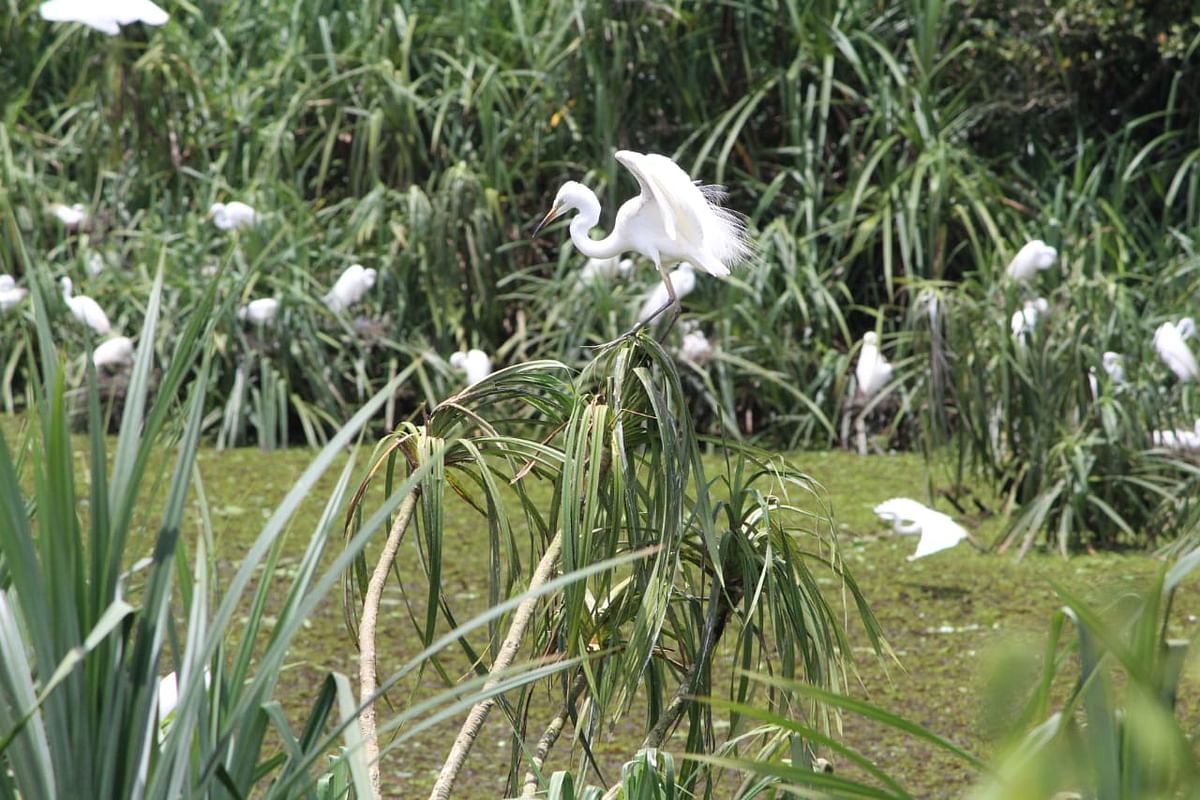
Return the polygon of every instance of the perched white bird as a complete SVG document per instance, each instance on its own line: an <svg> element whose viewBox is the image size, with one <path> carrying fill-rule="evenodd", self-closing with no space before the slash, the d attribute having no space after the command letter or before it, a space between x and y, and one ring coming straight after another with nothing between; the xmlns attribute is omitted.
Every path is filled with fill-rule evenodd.
<svg viewBox="0 0 1200 800"><path fill-rule="evenodd" d="M109 35L118 35L121 26L137 22L159 27L168 21L170 15L150 0L49 0L40 5L39 12L43 19L62 22L78 22Z"/></svg>
<svg viewBox="0 0 1200 800"><path fill-rule="evenodd" d="M63 294L63 299L76 319L92 328L96 332L103 335L110 333L111 326L107 316L95 300L87 296L73 296L73 286L70 277L62 277L60 283Z"/></svg>
<svg viewBox="0 0 1200 800"><path fill-rule="evenodd" d="M967 531L946 515L909 498L893 498L875 506L874 512L883 523L891 525L895 533L905 535L921 535L916 551L906 558L911 561L952 547L968 537Z"/></svg>
<svg viewBox="0 0 1200 800"><path fill-rule="evenodd" d="M449 363L455 368L466 372L468 386L473 386L488 377L492 371L492 366L490 358L484 351L477 349L472 349L466 352L458 351L450 356Z"/></svg>
<svg viewBox="0 0 1200 800"><path fill-rule="evenodd" d="M706 365L713 357L715 349L702 330L695 328L684 333L678 353L680 359L698 368Z"/></svg>
<svg viewBox="0 0 1200 800"><path fill-rule="evenodd" d="M1200 367L1195 356L1191 351L1185 340L1195 333L1195 324L1192 318L1186 316L1176 324L1165 322L1157 328L1153 338L1153 346L1163 361L1182 382L1194 381L1200 378Z"/></svg>
<svg viewBox="0 0 1200 800"><path fill-rule="evenodd" d="M22 287L17 287L12 276L5 274L0 274L0 312L4 312L15 306L23 300L28 294L28 290Z"/></svg>
<svg viewBox="0 0 1200 800"><path fill-rule="evenodd" d="M639 325L643 325L651 320L672 303L672 297L677 302L694 291L696 284L696 279L694 269L690 263L684 262L664 279L664 283L660 283L648 293L638 313L637 318Z"/></svg>
<svg viewBox="0 0 1200 800"><path fill-rule="evenodd" d="M261 219L261 215L252 207L239 201L233 201L229 203L214 203L210 208L209 215L213 220L215 225L222 230L235 230L255 226Z"/></svg>
<svg viewBox="0 0 1200 800"><path fill-rule="evenodd" d="M49 210L64 226L69 231L76 230L88 220L89 216L84 205L77 203L70 206L62 204L55 204L50 206Z"/></svg>
<svg viewBox="0 0 1200 800"><path fill-rule="evenodd" d="M1125 382L1125 377L1123 365L1123 356L1113 351L1105 351L1102 356L1102 365L1104 370L1110 379L1117 385L1123 385Z"/></svg>
<svg viewBox="0 0 1200 800"><path fill-rule="evenodd" d="M577 286L583 287L611 281L617 278L624 279L631 273L634 267L633 259L614 256L606 259L589 258L579 273L577 280Z"/></svg>
<svg viewBox="0 0 1200 800"><path fill-rule="evenodd" d="M1048 301L1043 298L1039 297L1034 300L1025 301L1022 308L1014 313L1011 319L1012 336L1023 341L1027 335L1034 331L1040 316L1048 312L1049 308Z"/></svg>
<svg viewBox="0 0 1200 800"><path fill-rule="evenodd" d="M237 314L239 320L248 321L257 325L264 325L270 323L277 314L279 307L279 301L274 298L262 298L251 301L240 307Z"/></svg>
<svg viewBox="0 0 1200 800"><path fill-rule="evenodd" d="M1057 257L1057 250L1041 240L1031 240L1021 248L1007 266L1007 274L1010 279L1020 282L1027 282L1036 276L1039 271L1047 269L1053 265Z"/></svg>
<svg viewBox="0 0 1200 800"><path fill-rule="evenodd" d="M893 373L893 367L880 352L878 345L878 337L875 332L871 331L864 334L859 356L856 366L855 373L859 389L864 397L864 401L868 400L884 387L891 378Z"/></svg>
<svg viewBox="0 0 1200 800"><path fill-rule="evenodd" d="M131 364L133 359L133 344L130 338L125 336L117 336L106 340L96 347L93 352L93 363L97 368L110 367L119 367Z"/></svg>
<svg viewBox="0 0 1200 800"><path fill-rule="evenodd" d="M1200 419L1196 419L1193 430L1179 429L1161 431L1157 430L1152 432L1152 442L1154 446L1166 449L1185 451L1200 451Z"/></svg>
<svg viewBox="0 0 1200 800"><path fill-rule="evenodd" d="M323 298L325 303L334 313L338 313L350 307L362 299L375 282L377 274L376 270L372 268L364 269L361 264L352 264L341 274L330 291Z"/></svg>
<svg viewBox="0 0 1200 800"><path fill-rule="evenodd" d="M632 173L639 183L641 193L622 204L616 215L613 231L602 240L592 240L590 233L600 219L601 206L594 192L577 182L569 181L560 188L551 208L534 231L534 235L554 219L573 209L579 212L571 222L570 234L573 244L585 256L598 259L611 258L632 250L652 260L665 283L667 279L666 267L678 262L685 262L716 276L728 275L732 267L748 259L752 253L743 218L719 204L727 197L724 188L694 183L684 170L668 157L622 150L615 153L616 159ZM658 313L671 308L676 316L679 311L678 301L672 286L667 282L668 301ZM656 313L638 323L629 333L635 332L655 317Z"/></svg>

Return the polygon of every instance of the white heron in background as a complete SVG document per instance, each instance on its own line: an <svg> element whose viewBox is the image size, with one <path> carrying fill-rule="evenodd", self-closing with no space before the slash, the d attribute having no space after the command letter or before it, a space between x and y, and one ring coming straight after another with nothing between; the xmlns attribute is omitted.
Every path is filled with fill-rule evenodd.
<svg viewBox="0 0 1200 800"><path fill-rule="evenodd" d="M1200 367L1185 340L1195 334L1195 324L1192 318L1184 317L1178 323L1164 322L1156 329L1153 339L1153 345L1162 360L1182 382L1196 381L1200 377Z"/></svg>
<svg viewBox="0 0 1200 800"><path fill-rule="evenodd" d="M1039 318L1049 310L1049 303L1045 298L1039 297L1033 300L1024 301L1022 308L1013 313L1011 320L1011 328L1013 337L1023 342L1027 334L1031 334L1036 328Z"/></svg>
<svg viewBox="0 0 1200 800"><path fill-rule="evenodd" d="M908 562L952 547L970 536L967 531L946 515L909 498L900 497L887 500L875 507L874 512L881 521L891 526L895 533L903 535L920 535L916 551L907 557Z"/></svg>
<svg viewBox="0 0 1200 800"><path fill-rule="evenodd" d="M611 281L618 278L624 279L631 273L635 265L633 259L615 256L605 259L589 258L579 273L577 280L577 286L583 287Z"/></svg>
<svg viewBox="0 0 1200 800"><path fill-rule="evenodd" d="M150 0L49 0L40 5L39 12L43 19L50 21L80 23L111 36L119 34L121 26L139 22L153 26L161 26L169 20L167 12Z"/></svg>
<svg viewBox="0 0 1200 800"><path fill-rule="evenodd" d="M693 327L684 333L678 352L679 359L698 368L704 367L714 357L715 349L704 332L697 327Z"/></svg>
<svg viewBox="0 0 1200 800"><path fill-rule="evenodd" d="M647 294L637 314L638 327L645 325L672 304L672 296L676 304L696 289L696 279L694 269L690 263L684 262L664 278L664 282L659 284Z"/></svg>
<svg viewBox="0 0 1200 800"><path fill-rule="evenodd" d="M106 335L111 332L111 325L107 316L103 310L95 300L85 295L74 296L71 278L63 276L60 282L64 301L76 319L85 324L101 335Z"/></svg>
<svg viewBox="0 0 1200 800"><path fill-rule="evenodd" d="M109 367L118 368L132 364L134 350L132 340L125 336L116 336L106 340L96 347L93 352L93 363L97 369Z"/></svg>
<svg viewBox="0 0 1200 800"><path fill-rule="evenodd" d="M634 333L670 307L673 321L679 314L679 305L675 290L667 278L667 267L680 261L695 266L714 276L727 276L731 268L750 258L752 249L743 218L722 206L726 193L722 187L694 183L687 173L666 156L621 150L614 157L633 174L640 186L640 194L624 202L618 210L612 232L602 240L591 239L590 232L600 220L601 206L595 193L578 182L569 181L560 188L550 210L534 230L535 237L544 226L571 209L578 212L570 224L570 240L585 257L600 259L611 258L633 250L652 260L666 285L667 301L658 311L639 321L628 333Z"/></svg>
<svg viewBox="0 0 1200 800"><path fill-rule="evenodd" d="M232 201L228 203L215 203L210 207L209 214L216 226L222 230L236 230L254 226L261 220L261 215L252 207L240 201Z"/></svg>
<svg viewBox="0 0 1200 800"><path fill-rule="evenodd" d="M265 325L271 323L278 313L280 302L275 298L260 298L251 301L239 308L237 315L239 320L248 321L256 325Z"/></svg>
<svg viewBox="0 0 1200 800"><path fill-rule="evenodd" d="M1161 431L1157 430L1153 431L1151 436L1153 445L1160 448L1182 451L1200 451L1200 419L1196 419L1193 430L1183 429L1178 429Z"/></svg>
<svg viewBox="0 0 1200 800"><path fill-rule="evenodd" d="M68 231L74 231L87 222L89 218L88 212L83 204L77 203L70 206L62 204L55 204L49 207L49 212L58 219Z"/></svg>
<svg viewBox="0 0 1200 800"><path fill-rule="evenodd" d="M880 391L892 377L893 367L881 353L878 344L878 336L873 330L864 334L855 371L858 387L863 396L864 403Z"/></svg>
<svg viewBox="0 0 1200 800"><path fill-rule="evenodd" d="M1054 263L1057 257L1057 250L1040 239L1036 239L1028 242L1020 249L1007 266L1006 273L1010 279L1020 282L1027 282L1034 278L1038 272L1050 268Z"/></svg>
<svg viewBox="0 0 1200 800"><path fill-rule="evenodd" d="M350 307L361 300L374 285L377 277L377 271L372 268L365 268L360 264L352 264L343 271L330 291L323 298L325 303L334 313L338 313Z"/></svg>
<svg viewBox="0 0 1200 800"><path fill-rule="evenodd" d="M5 312L17 305L28 295L28 290L22 287L17 287L14 278L7 274L0 274L0 312Z"/></svg>
<svg viewBox="0 0 1200 800"><path fill-rule="evenodd" d="M492 364L488 354L479 349L472 349L466 352L459 351L451 355L449 361L451 366L466 373L468 387L476 384L488 377L492 371Z"/></svg>
<svg viewBox="0 0 1200 800"><path fill-rule="evenodd" d="M1126 382L1123 364L1123 355L1112 351L1105 351L1102 356L1102 366L1105 372L1115 385L1122 385Z"/></svg>

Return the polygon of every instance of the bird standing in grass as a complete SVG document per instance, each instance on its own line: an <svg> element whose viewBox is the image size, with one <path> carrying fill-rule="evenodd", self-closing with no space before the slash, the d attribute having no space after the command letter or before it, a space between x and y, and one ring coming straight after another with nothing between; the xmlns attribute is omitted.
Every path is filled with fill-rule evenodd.
<svg viewBox="0 0 1200 800"><path fill-rule="evenodd" d="M472 349L466 352L460 351L452 354L449 360L451 366L466 373L468 387L476 384L488 377L492 371L492 366L490 358L484 351L477 349Z"/></svg>
<svg viewBox="0 0 1200 800"><path fill-rule="evenodd" d="M682 168L667 156L622 150L615 153L616 159L632 173L639 183L641 194L626 201L618 210L612 232L602 240L591 239L590 232L600 220L601 205L594 192L578 182L569 181L560 188L551 208L535 229L534 235L556 218L572 210L578 212L570 224L571 241L585 257L600 259L614 258L632 249L653 261L666 286L667 302L659 309L637 323L626 335L632 335L669 308L673 311L672 322L679 314L678 298L667 276L667 267L683 261L715 276L727 276L732 268L750 258L752 249L743 217L721 206L727 194L722 187L695 183Z"/></svg>
<svg viewBox="0 0 1200 800"><path fill-rule="evenodd" d="M239 320L248 321L256 325L264 325L270 323L277 314L279 307L279 301L274 298L262 298L251 301L240 308L237 313Z"/></svg>
<svg viewBox="0 0 1200 800"><path fill-rule="evenodd" d="M39 12L44 20L80 23L111 36L118 35L121 26L137 22L153 26L161 26L168 21L169 15L160 7L150 0L49 0L40 5Z"/></svg>
<svg viewBox="0 0 1200 800"><path fill-rule="evenodd" d="M93 363L97 369L109 367L117 368L131 364L133 359L133 344L130 338L125 336L117 336L106 340L95 348L93 352Z"/></svg>
<svg viewBox="0 0 1200 800"><path fill-rule="evenodd" d="M873 331L869 331L864 335L855 371L858 387L863 396L865 403L882 389L892 377L893 367L881 353L878 344L878 335Z"/></svg>
<svg viewBox="0 0 1200 800"><path fill-rule="evenodd" d="M105 313L95 300L85 295L73 296L73 283L69 277L63 277L60 282L64 301L76 319L85 324L101 335L105 335L111 332L111 325Z"/></svg>
<svg viewBox="0 0 1200 800"><path fill-rule="evenodd" d="M239 201L233 201L229 203L214 203L210 208L209 215L218 229L225 230L236 230L254 226L261 220L261 215L252 207Z"/></svg>
<svg viewBox="0 0 1200 800"><path fill-rule="evenodd" d="M1195 333L1195 324L1192 318L1186 316L1177 323L1165 322L1156 329L1153 339L1153 345L1162 360L1172 371L1181 382L1190 382L1200 379L1200 367L1195 356L1185 341Z"/></svg>
<svg viewBox="0 0 1200 800"><path fill-rule="evenodd" d="M83 204L77 203L70 206L62 204L55 204L49 207L49 211L64 227L68 231L75 231L87 222L89 218L86 208Z"/></svg>
<svg viewBox="0 0 1200 800"><path fill-rule="evenodd" d="M1057 257L1057 250L1040 239L1028 241L1017 253L1007 266L1007 274L1010 279L1024 283L1033 279L1039 271L1047 269L1053 265Z"/></svg>
<svg viewBox="0 0 1200 800"><path fill-rule="evenodd" d="M18 304L27 296L28 290L22 287L16 287L15 280L12 276L5 274L0 274L0 312L6 311Z"/></svg>
<svg viewBox="0 0 1200 800"><path fill-rule="evenodd" d="M1102 356L1102 365L1104 370L1113 383L1117 385L1122 385L1126 382L1123 364L1123 355L1112 351L1105 351Z"/></svg>
<svg viewBox="0 0 1200 800"><path fill-rule="evenodd" d="M967 531L946 515L909 498L888 499L875 507L874 512L881 521L892 526L894 532L903 535L920 535L916 551L906 558L911 561L952 547L965 539L970 540Z"/></svg>
<svg viewBox="0 0 1200 800"><path fill-rule="evenodd" d="M614 257L605 259L589 258L579 273L576 286L584 287L620 278L625 278L631 273L634 267L634 261L629 258Z"/></svg>
<svg viewBox="0 0 1200 800"><path fill-rule="evenodd" d="M335 313L339 313L360 301L374 284L377 276L376 270L370 268L366 269L360 264L352 264L341 274L331 290L323 298L326 305Z"/></svg>

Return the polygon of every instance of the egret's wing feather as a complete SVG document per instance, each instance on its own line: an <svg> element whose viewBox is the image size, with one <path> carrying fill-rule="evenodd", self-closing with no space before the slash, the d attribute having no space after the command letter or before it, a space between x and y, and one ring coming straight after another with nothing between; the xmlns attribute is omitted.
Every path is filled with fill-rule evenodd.
<svg viewBox="0 0 1200 800"><path fill-rule="evenodd" d="M696 204L705 204L704 196L683 170L670 159L660 155L635 153L631 151L618 151L616 157L637 179L644 195L654 202L658 209L663 222L666 235L673 240L699 241L703 234L703 229Z"/></svg>

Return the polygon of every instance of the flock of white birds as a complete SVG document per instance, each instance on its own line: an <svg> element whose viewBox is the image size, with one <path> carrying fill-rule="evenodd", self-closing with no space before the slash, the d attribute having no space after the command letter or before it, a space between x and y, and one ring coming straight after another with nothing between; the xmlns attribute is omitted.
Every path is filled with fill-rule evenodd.
<svg viewBox="0 0 1200 800"><path fill-rule="evenodd" d="M564 183L533 235L559 216L575 210L569 229L572 244L587 260L578 277L577 287L629 276L635 263L622 255L633 251L652 261L662 280L645 298L629 336L670 310L672 325L680 312L680 301L696 288L696 269L721 278L754 254L743 218L722 205L726 195L723 187L700 184L667 156L620 150L614 155L637 181L641 192L620 205L611 233L598 241L590 236L600 219L601 205L594 191L575 181ZM137 22L154 26L166 24L170 16L150 0L50 0L39 7L46 20L81 23L109 35L116 35L122 26ZM966 531L947 516L908 498L893 498L875 507L876 514L898 534L921 534L919 545L910 560L937 552L969 537ZM111 325L102 308L90 296L74 294L70 278L61 279L63 300L75 318L107 339L92 351L96 367L128 365L134 347L128 337L111 335ZM1181 382L1200 381L1200 368L1186 341L1196 333L1192 318L1161 324L1152 338L1155 351ZM864 407L893 380L894 369L880 350L878 333L871 331L864 335L855 369L857 391ZM342 313L363 299L376 282L376 271L354 264L347 268L322 300L333 313ZM1039 239L1024 244L1005 269L1009 280L1025 285L1056 263L1057 250ZM213 203L208 214L219 230L234 231L259 224L263 217L245 202ZM713 358L714 348L696 322L687 322L678 354L680 360L699 368ZM1026 300L1011 318L1012 336L1023 344L1049 310L1049 302L1040 297ZM453 353L448 363L465 373L469 387L483 380L493 371L490 356L480 349ZM281 306L275 297L252 299L238 310L238 319L260 326L272 324ZM1200 450L1200 423L1197 419L1194 430L1157 431L1153 434L1154 446ZM0 312L14 308L28 294L9 275L0 275ZM86 207L57 205L50 209L68 231L80 228L88 219ZM1121 354L1105 351L1101 366L1116 385L1125 381Z"/></svg>

